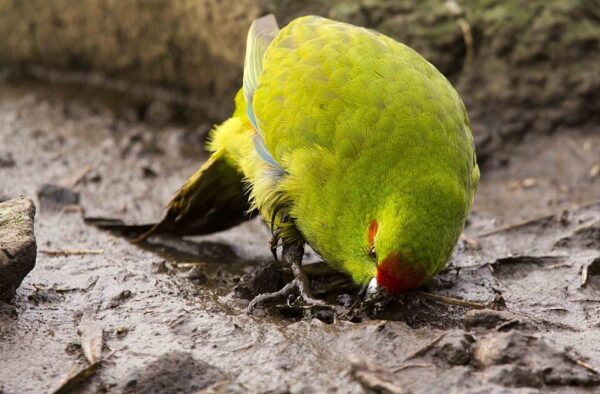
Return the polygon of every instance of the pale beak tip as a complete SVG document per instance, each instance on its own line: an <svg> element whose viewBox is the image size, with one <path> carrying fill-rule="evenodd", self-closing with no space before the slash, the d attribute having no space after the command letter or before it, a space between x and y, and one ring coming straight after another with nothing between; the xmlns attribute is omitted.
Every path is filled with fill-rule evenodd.
<svg viewBox="0 0 600 394"><path fill-rule="evenodd" d="M367 288L367 295L371 295L377 293L379 288L377 281L375 277L373 277L369 283L368 287Z"/></svg>

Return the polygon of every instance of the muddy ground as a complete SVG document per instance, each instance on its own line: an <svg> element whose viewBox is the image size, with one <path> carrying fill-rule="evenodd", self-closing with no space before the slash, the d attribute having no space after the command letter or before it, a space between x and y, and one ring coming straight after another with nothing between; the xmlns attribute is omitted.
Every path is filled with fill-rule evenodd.
<svg viewBox="0 0 600 394"><path fill-rule="evenodd" d="M170 116L129 106L122 98L34 83L0 83L0 159L0 199L28 195L36 200L37 263L11 303L0 306L0 393L53 392L71 370L90 372L73 390L77 392L339 392L487 393L598 392L600 386L600 247L600 130L564 130L528 138L507 149L483 169L482 182L467 228L448 269L419 291L380 302L350 319L325 313L310 314L284 307L260 308L252 317L245 312L246 301L231 296L239 277L271 261L266 227L257 219L225 232L204 237L155 239L148 245L131 244L125 236L87 224L85 218L116 218L128 223L143 223L158 219L169 197L205 158L201 141L209 125L181 126L168 122ZM83 353L102 340L101 362L90 369ZM350 301L356 290L344 288L325 296L334 305ZM58 185L75 193L57 193L46 185ZM456 299L469 301L456 306Z"/></svg>

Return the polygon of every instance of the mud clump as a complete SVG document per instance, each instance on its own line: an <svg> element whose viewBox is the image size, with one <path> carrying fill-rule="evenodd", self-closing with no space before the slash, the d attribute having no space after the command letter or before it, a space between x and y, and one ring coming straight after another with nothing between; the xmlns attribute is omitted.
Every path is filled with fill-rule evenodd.
<svg viewBox="0 0 600 394"><path fill-rule="evenodd" d="M583 226L575 231L572 235L562 238L555 243L555 246L559 248L574 247L589 249L600 250L600 221L597 221L589 225Z"/></svg>
<svg viewBox="0 0 600 394"><path fill-rule="evenodd" d="M35 264L37 249L33 225L35 213L35 207L31 199L20 198L0 203L0 300L7 300L12 298L25 276L34 268Z"/></svg>
<svg viewBox="0 0 600 394"><path fill-rule="evenodd" d="M600 384L600 377L578 363L576 357L555 348L538 336L527 335L517 331L512 331L507 333L491 333L481 338L475 346L473 356L475 365L492 375L491 380L504 386L517 387L539 387L543 384L552 385L594 386Z"/></svg>
<svg viewBox="0 0 600 394"><path fill-rule="evenodd" d="M513 322L523 325L528 324L523 321L516 315L510 312L504 311L499 311L487 309L481 310L470 310L465 315L465 327L467 331L476 330L497 328Z"/></svg>
<svg viewBox="0 0 600 394"><path fill-rule="evenodd" d="M440 341L432 351L433 356L449 365L467 365L471 360L472 347L475 342L474 338L471 334L458 331L449 331Z"/></svg>
<svg viewBox="0 0 600 394"><path fill-rule="evenodd" d="M239 282L234 289L234 295L238 298L250 300L260 294L271 293L276 291L283 287L283 279L281 270L274 262L242 276Z"/></svg>
<svg viewBox="0 0 600 394"><path fill-rule="evenodd" d="M67 205L74 205L79 203L80 199L80 194L64 186L53 184L43 184L38 191L38 196L42 209L51 208Z"/></svg>
<svg viewBox="0 0 600 394"><path fill-rule="evenodd" d="M150 363L143 369L135 373L128 382L123 392L127 394L139 393L158 394L170 392L175 393L187 393L198 392L205 389L219 381L224 380L224 376L219 369L211 365L193 358L191 354L177 351L175 351L164 354L154 361Z"/></svg>

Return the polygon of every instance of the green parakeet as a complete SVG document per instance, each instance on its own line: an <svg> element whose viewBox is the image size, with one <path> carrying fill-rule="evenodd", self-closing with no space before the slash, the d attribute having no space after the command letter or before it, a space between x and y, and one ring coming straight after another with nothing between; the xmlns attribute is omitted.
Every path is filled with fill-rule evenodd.
<svg viewBox="0 0 600 394"><path fill-rule="evenodd" d="M174 231L182 234L211 232L229 227L247 218L246 211L259 212L285 242L304 240L330 265L350 275L357 284L367 284L375 277L378 284L393 293L415 288L438 272L447 262L460 235L474 198L479 176L469 119L460 97L443 75L413 49L374 31L314 16L300 17L279 30L273 15L255 20L248 34L243 86L236 97L236 110L231 118L213 130L208 147L213 155L187 182L171 202L167 216L153 231Z"/></svg>

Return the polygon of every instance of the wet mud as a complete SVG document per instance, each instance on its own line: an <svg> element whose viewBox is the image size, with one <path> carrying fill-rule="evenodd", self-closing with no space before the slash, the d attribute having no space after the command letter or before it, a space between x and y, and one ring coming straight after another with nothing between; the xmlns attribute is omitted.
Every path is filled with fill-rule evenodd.
<svg viewBox="0 0 600 394"><path fill-rule="evenodd" d="M0 304L0 393L61 392L67 380L73 392L296 392L499 393L590 393L600 391L600 334L598 330L600 311L600 176L594 170L600 156L600 134L572 129L533 137L502 151L508 158L484 171L474 210L448 268L419 290L380 301L349 318L290 307L283 302L246 314L247 297L285 282L270 269L269 232L258 218L227 231L202 237L156 237L146 244L133 244L123 232L99 229L98 220L141 226L160 218L170 196L206 157L200 147L190 150L190 143L206 126L157 125L139 120L134 109L112 107L92 96L68 95L41 85L1 83L0 94L0 158L10 158L13 164L0 166L0 197L32 196L38 208L35 224L38 252L36 264L10 302ZM315 255L306 252L317 295L339 308L349 308L357 291L340 277L324 277ZM326 285L335 281L340 284L333 291Z"/></svg>

